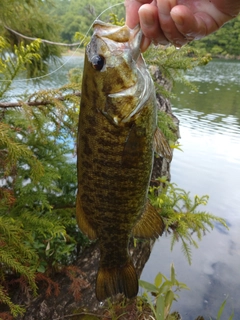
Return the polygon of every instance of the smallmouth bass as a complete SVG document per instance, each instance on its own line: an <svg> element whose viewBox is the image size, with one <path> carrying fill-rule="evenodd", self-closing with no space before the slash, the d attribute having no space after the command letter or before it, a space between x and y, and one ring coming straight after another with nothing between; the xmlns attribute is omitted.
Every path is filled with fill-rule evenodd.
<svg viewBox="0 0 240 320"><path fill-rule="evenodd" d="M78 188L76 214L79 227L90 239L98 239L101 255L96 284L96 297L100 302L121 292L130 299L138 294L138 278L132 261L128 253L128 244L131 236L142 238L156 238L163 233L164 224L160 216L147 200L148 188L152 170L154 151L154 140L158 140L156 100L154 85L140 52L141 34L139 26L132 30L126 26L116 26L99 21L95 21L93 35L86 49L82 85L82 90L79 120L77 150Z"/></svg>

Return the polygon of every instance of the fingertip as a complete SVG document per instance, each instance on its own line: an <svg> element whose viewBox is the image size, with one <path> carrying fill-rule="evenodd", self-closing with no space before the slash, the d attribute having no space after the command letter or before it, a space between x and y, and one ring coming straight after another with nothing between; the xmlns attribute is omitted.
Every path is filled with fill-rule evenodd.
<svg viewBox="0 0 240 320"><path fill-rule="evenodd" d="M206 26L205 24L206 16L204 17L205 19L203 19L203 14L198 16L198 15L193 13L190 9L185 6L181 5L178 5L171 10L170 14L172 19L175 24L175 25L178 30L184 37L186 39L189 41L199 39L206 35Z"/></svg>
<svg viewBox="0 0 240 320"><path fill-rule="evenodd" d="M151 40L150 39L145 37L144 35L141 43L141 51L142 53L146 51L150 45L151 44Z"/></svg>
<svg viewBox="0 0 240 320"><path fill-rule="evenodd" d="M141 23L142 24L146 27L151 27L155 25L157 20L157 8L154 6L150 4L144 4L139 8L138 13Z"/></svg>
<svg viewBox="0 0 240 320"><path fill-rule="evenodd" d="M183 17L181 9L177 6L175 7L170 11L170 15L175 24L182 26L184 25L184 17Z"/></svg>

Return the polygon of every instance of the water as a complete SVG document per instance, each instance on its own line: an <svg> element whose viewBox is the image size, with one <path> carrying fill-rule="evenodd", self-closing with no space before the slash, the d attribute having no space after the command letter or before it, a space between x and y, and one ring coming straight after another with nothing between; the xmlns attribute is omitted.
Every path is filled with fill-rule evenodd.
<svg viewBox="0 0 240 320"><path fill-rule="evenodd" d="M193 195L209 194L210 198L206 211L226 219L230 228L228 232L217 224L214 230L207 234L199 244L199 249L192 249L192 263L190 267L182 252L180 243L175 246L173 252L170 252L170 238L163 236L155 245L150 258L142 274L142 279L152 282L159 271L169 276L170 266L173 262L177 273L177 279L189 285L190 291L182 291L178 302L173 304L173 308L181 313L184 320L193 320L199 315L203 315L207 320L210 316L214 319L221 304L227 296L229 296L222 319L227 320L233 309L235 313L234 319L240 319L240 276L239 272L240 260L240 192L239 188L240 168L240 62L214 61L208 65L189 72L186 77L199 87L198 93L191 92L186 86L179 84L174 89L177 98L172 100L174 114L180 119L181 141L183 152L175 151L171 167L172 181ZM82 57L73 57L63 68L49 77L39 87L31 82L14 83L14 87L10 93L12 100L27 90L29 94L41 88L56 88L67 83L67 73L70 68L81 66L83 62ZM63 62L67 61L70 57L64 57Z"/></svg>
<svg viewBox="0 0 240 320"><path fill-rule="evenodd" d="M22 80L21 77L15 81L13 83L10 89L7 93L7 97L2 100L11 101L15 101L22 98L23 95L28 96L40 90L52 89L56 89L68 83L68 71L73 68L83 68L83 57L78 55L74 51L68 56L64 56L57 64L53 64L50 66L49 75L42 77L40 82L28 80ZM24 74L22 77L24 78Z"/></svg>
<svg viewBox="0 0 240 320"><path fill-rule="evenodd" d="M170 238L163 236L155 245L150 258L142 274L142 279L153 282L156 274L160 272L169 276L171 263L174 263L177 274L177 279L189 285L190 291L181 291L179 301L173 304L173 308L181 313L184 320L193 320L201 314L205 319L216 318L219 307L228 295L228 301L221 319L226 320L234 309L235 319L240 319L240 195L239 183L240 175L240 62L213 61L208 65L188 73L187 77L198 87L198 93L191 92L186 86L179 84L173 89L177 98L172 100L174 114L179 118L182 148L184 152L175 151L171 167L172 181L177 183L179 187L191 192L192 196L208 194L210 197L209 202L205 209L210 213L225 218L229 226L229 232L217 224L214 230L207 234L199 244L199 249L192 248L192 263L190 267L182 252L180 242L170 253Z"/></svg>

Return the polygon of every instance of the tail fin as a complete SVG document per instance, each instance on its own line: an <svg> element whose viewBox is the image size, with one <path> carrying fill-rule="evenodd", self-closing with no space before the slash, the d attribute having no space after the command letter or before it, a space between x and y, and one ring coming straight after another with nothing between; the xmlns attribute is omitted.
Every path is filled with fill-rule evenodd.
<svg viewBox="0 0 240 320"><path fill-rule="evenodd" d="M138 279L135 268L131 260L129 260L124 266L113 268L106 268L100 267L98 271L97 279L96 284L96 296L99 301L102 301L109 297L113 296L119 293L123 293L127 298L132 298L136 296L138 292Z"/></svg>

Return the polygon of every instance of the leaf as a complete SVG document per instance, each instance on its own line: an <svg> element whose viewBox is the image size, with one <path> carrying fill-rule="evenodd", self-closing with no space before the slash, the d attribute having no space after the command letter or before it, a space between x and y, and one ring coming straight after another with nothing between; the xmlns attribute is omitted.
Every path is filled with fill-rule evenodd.
<svg viewBox="0 0 240 320"><path fill-rule="evenodd" d="M150 283L143 280L139 280L139 285L146 290L150 292L158 292L158 288L154 285Z"/></svg>
<svg viewBox="0 0 240 320"><path fill-rule="evenodd" d="M217 320L220 320L221 316L226 304L228 297L223 301L223 302L220 307L218 311L217 318Z"/></svg>
<svg viewBox="0 0 240 320"><path fill-rule="evenodd" d="M190 290L190 289L185 283L181 282L177 282L177 286L181 289L183 289Z"/></svg>
<svg viewBox="0 0 240 320"><path fill-rule="evenodd" d="M174 266L172 263L171 265L171 281L174 285L176 281L175 272Z"/></svg>
<svg viewBox="0 0 240 320"><path fill-rule="evenodd" d="M156 277L155 276L155 280L154 283L156 287L160 287L160 286L162 282L163 277L161 273L158 273Z"/></svg>
<svg viewBox="0 0 240 320"><path fill-rule="evenodd" d="M165 297L165 307L167 307L170 311L170 308L174 299L175 296L173 291L171 290L172 291L168 291Z"/></svg>
<svg viewBox="0 0 240 320"><path fill-rule="evenodd" d="M45 267L42 265L40 265L37 270L38 272L43 273L46 271Z"/></svg>
<svg viewBox="0 0 240 320"><path fill-rule="evenodd" d="M156 320L164 320L164 296L162 295L158 295L156 302Z"/></svg>
<svg viewBox="0 0 240 320"><path fill-rule="evenodd" d="M232 313L228 320L233 320L234 314L234 312L232 312Z"/></svg>
<svg viewBox="0 0 240 320"><path fill-rule="evenodd" d="M167 280L165 280L165 281L158 290L158 293L164 294L169 290L171 290L172 285L173 285L171 281Z"/></svg>

